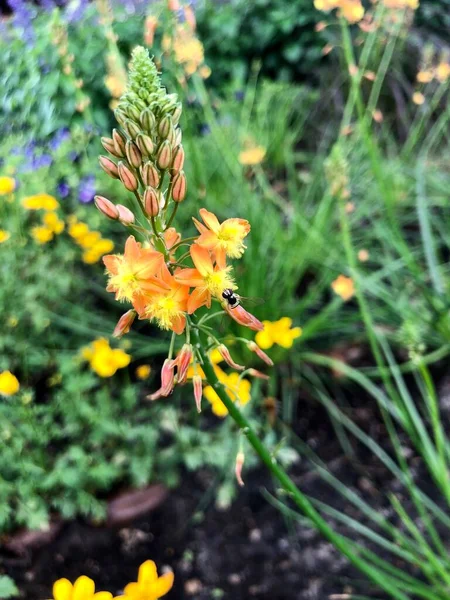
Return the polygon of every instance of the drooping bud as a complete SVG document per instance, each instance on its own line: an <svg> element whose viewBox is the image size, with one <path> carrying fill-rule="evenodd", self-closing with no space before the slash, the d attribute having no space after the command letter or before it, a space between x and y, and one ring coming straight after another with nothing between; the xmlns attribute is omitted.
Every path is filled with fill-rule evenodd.
<svg viewBox="0 0 450 600"><path fill-rule="evenodd" d="M248 349L253 352L257 354L257 356L267 364L270 366L273 366L273 362L271 358L253 341L249 341L247 344Z"/></svg>
<svg viewBox="0 0 450 600"><path fill-rule="evenodd" d="M99 162L101 167L107 174L113 178L118 179L119 179L119 174L118 167L114 161L103 155L99 156Z"/></svg>
<svg viewBox="0 0 450 600"><path fill-rule="evenodd" d="M171 167L174 172L178 172L183 168L184 164L185 157L185 153L184 149L182 145L178 145L173 152L172 165Z"/></svg>
<svg viewBox="0 0 450 600"><path fill-rule="evenodd" d="M235 362L232 358L228 349L224 344L220 344L217 348L217 349L222 357L226 362L229 366L237 370L244 370L245 367L236 363Z"/></svg>
<svg viewBox="0 0 450 600"><path fill-rule="evenodd" d="M203 388L202 379L200 375L194 375L192 379L194 391L194 396L198 413L202 412L201 411L201 404Z"/></svg>
<svg viewBox="0 0 450 600"><path fill-rule="evenodd" d="M124 225L128 226L134 223L135 221L135 217L132 211L126 207L120 204L119 204L115 207L118 209L119 215L119 221Z"/></svg>
<svg viewBox="0 0 450 600"><path fill-rule="evenodd" d="M236 457L235 468L235 473L236 479L239 485L240 486L244 486L244 482L242 478L242 471L245 459L245 454L241 451L239 451Z"/></svg>
<svg viewBox="0 0 450 600"><path fill-rule="evenodd" d="M126 140L122 133L120 133L117 129L113 129L112 135L113 137L114 146L116 154L120 157L124 157L125 155L125 146Z"/></svg>
<svg viewBox="0 0 450 600"><path fill-rule="evenodd" d="M112 336L119 339L123 335L129 332L132 325L135 319L137 313L132 308L125 313L121 316L113 332Z"/></svg>
<svg viewBox="0 0 450 600"><path fill-rule="evenodd" d="M173 390L174 384L174 373L175 361L167 358L164 362L161 373L161 386L159 390L152 394L146 397L150 400L153 401L161 397L166 397L170 395Z"/></svg>
<svg viewBox="0 0 450 600"><path fill-rule="evenodd" d="M154 164L150 162L146 162L140 169L140 173L143 181L146 186L150 186L154 188L157 188L159 184L159 174Z"/></svg>
<svg viewBox="0 0 450 600"><path fill-rule="evenodd" d="M186 177L184 171L180 171L180 172L176 174L173 180L172 189L172 197L175 202L182 202L186 196L187 190L187 184Z"/></svg>
<svg viewBox="0 0 450 600"><path fill-rule="evenodd" d="M141 165L142 161L142 155L137 145L133 141L128 140L125 147L127 160L133 167L137 168Z"/></svg>
<svg viewBox="0 0 450 600"><path fill-rule="evenodd" d="M136 139L137 144L139 149L144 156L148 158L153 154L154 150L154 145L150 137L150 136L143 134L139 134Z"/></svg>
<svg viewBox="0 0 450 600"><path fill-rule="evenodd" d="M170 165L172 157L171 148L170 144L166 139L160 146L158 150L156 162L157 162L157 166L161 169L167 169Z"/></svg>
<svg viewBox="0 0 450 600"><path fill-rule="evenodd" d="M166 115L166 116L162 118L158 125L158 133L163 139L167 138L172 127L172 122L170 116Z"/></svg>
<svg viewBox="0 0 450 600"><path fill-rule="evenodd" d="M156 125L156 120L154 115L152 111L147 108L141 113L140 118L140 122L143 128L147 134L151 135Z"/></svg>
<svg viewBox="0 0 450 600"><path fill-rule="evenodd" d="M123 126L128 135L133 139L137 137L137 136L140 132L141 131L138 125L134 122L128 119Z"/></svg>
<svg viewBox="0 0 450 600"><path fill-rule="evenodd" d="M176 359L177 369L177 377L178 383L183 384L186 382L188 370L193 356L193 349L191 344L185 343Z"/></svg>
<svg viewBox="0 0 450 600"><path fill-rule="evenodd" d="M156 217L159 213L160 207L158 195L157 191L153 188L149 186L146 189L144 193L143 198L144 209L146 213L149 217Z"/></svg>
<svg viewBox="0 0 450 600"><path fill-rule="evenodd" d="M113 138L101 137L101 143L104 149L111 154L115 156L117 156L114 145Z"/></svg>
<svg viewBox="0 0 450 600"><path fill-rule="evenodd" d="M138 190L139 184L137 178L128 166L123 162L119 162L118 167L118 171L120 179L127 190L134 192Z"/></svg>
<svg viewBox="0 0 450 600"><path fill-rule="evenodd" d="M97 209L103 214L109 218L116 221L119 217L119 212L117 208L111 201L106 198L102 196L96 195L94 199Z"/></svg>
<svg viewBox="0 0 450 600"><path fill-rule="evenodd" d="M255 369L251 368L247 371L250 376L261 379L265 380L269 380L270 378L268 375L261 372Z"/></svg>
<svg viewBox="0 0 450 600"><path fill-rule="evenodd" d="M236 306L231 309L225 301L222 305L223 309L227 312L228 315L238 323L251 329L257 331L261 331L264 329L264 325L255 317L250 313L244 309L241 305Z"/></svg>

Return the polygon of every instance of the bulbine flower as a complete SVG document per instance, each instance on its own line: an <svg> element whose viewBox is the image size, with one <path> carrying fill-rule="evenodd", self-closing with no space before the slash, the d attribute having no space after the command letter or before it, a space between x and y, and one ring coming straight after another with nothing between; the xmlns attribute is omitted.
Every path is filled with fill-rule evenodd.
<svg viewBox="0 0 450 600"><path fill-rule="evenodd" d="M101 377L105 378L113 376L117 370L128 366L132 357L121 349L115 349L111 348L108 341L104 338L100 338L94 341L90 345L83 348L81 352L82 358L88 361L92 370Z"/></svg>
<svg viewBox="0 0 450 600"><path fill-rule="evenodd" d="M251 227L248 221L244 219L234 218L227 219L221 224L214 214L203 208L198 211L205 225L202 225L197 219L193 218L194 223L200 234L195 243L213 252L218 259L224 261L226 255L231 258L240 258L244 252L245 248L243 241L250 231Z"/></svg>
<svg viewBox="0 0 450 600"><path fill-rule="evenodd" d="M158 575L156 564L152 561L148 560L141 565L139 569L137 582L129 583L124 589L124 595L114 600L158 600L167 594L173 586L174 575L171 571L159 576Z"/></svg>
<svg viewBox="0 0 450 600"><path fill-rule="evenodd" d="M95 592L95 584L93 580L85 576L80 576L73 585L69 580L64 578L56 581L53 586L53 600L112 600L112 594L108 592Z"/></svg>
<svg viewBox="0 0 450 600"><path fill-rule="evenodd" d="M275 344L287 349L291 348L295 339L301 336L303 330L299 327L292 327L292 319L288 317L284 317L275 322L263 321L264 331L257 333L255 338L256 344L249 349L255 351L259 356L260 349L269 349ZM267 359L260 357L267 362Z"/></svg>
<svg viewBox="0 0 450 600"><path fill-rule="evenodd" d="M16 184L15 180L11 177L7 176L0 176L0 196L9 194L13 192L15 190Z"/></svg>

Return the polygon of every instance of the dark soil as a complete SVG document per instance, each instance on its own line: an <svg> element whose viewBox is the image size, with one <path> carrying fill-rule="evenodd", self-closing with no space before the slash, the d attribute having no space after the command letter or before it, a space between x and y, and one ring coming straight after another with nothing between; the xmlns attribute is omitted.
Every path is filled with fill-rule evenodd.
<svg viewBox="0 0 450 600"><path fill-rule="evenodd" d="M167 596L168 600L182 599L203 600L219 598L238 600L345 600L352 591L379 600L387 598L367 581L329 544L305 523L283 515L261 494L264 489L276 494L276 486L264 470L258 469L244 474L246 483L228 511L217 510L212 501L200 511L212 489L215 473L204 471L186 475L182 485L157 509L126 527L118 529L92 526L80 521L66 524L52 543L21 558L0 553L2 567L17 581L24 599L39 600L51 597L51 583L58 578L67 577L72 580L85 573L96 581L97 587L118 594L129 581L135 580L139 564L150 557L160 568L169 567L175 571L175 586ZM301 412L296 428L301 438L325 460L332 473L394 522L395 514L385 495L391 491L404 500L399 484L369 452L357 447L351 459L344 455L325 411L305 398L300 401ZM308 462L301 460L291 470L292 477L304 492L367 524L368 520L326 485ZM364 405L350 408L353 419L380 442L387 439L376 408L364 399ZM422 464L405 445L405 452L418 478L427 487ZM343 533L356 540L354 532L332 523ZM397 561L398 568L407 567Z"/></svg>

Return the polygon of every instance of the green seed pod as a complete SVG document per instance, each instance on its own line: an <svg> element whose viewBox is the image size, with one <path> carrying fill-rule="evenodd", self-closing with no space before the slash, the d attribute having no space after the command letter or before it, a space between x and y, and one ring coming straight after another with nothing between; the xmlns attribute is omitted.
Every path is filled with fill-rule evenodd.
<svg viewBox="0 0 450 600"><path fill-rule="evenodd" d="M127 165L123 162L118 162L118 170L120 179L127 190L132 191L132 192L137 191L139 186L137 177L135 175Z"/></svg>
<svg viewBox="0 0 450 600"><path fill-rule="evenodd" d="M156 120L154 115L150 109L146 109L140 113L140 122L143 128L146 133L151 135L156 125Z"/></svg>
<svg viewBox="0 0 450 600"><path fill-rule="evenodd" d="M154 165L154 164L150 162L146 162L140 169L140 173L143 181L146 186L150 186L154 188L158 187L160 179L158 171Z"/></svg>
<svg viewBox="0 0 450 600"><path fill-rule="evenodd" d="M172 188L172 197L175 202L182 202L185 198L187 191L187 183L184 171L180 171L179 173L174 176Z"/></svg>
<svg viewBox="0 0 450 600"><path fill-rule="evenodd" d="M117 129L113 129L112 133L115 151L117 156L122 157L126 156L125 155L125 148L126 138Z"/></svg>
<svg viewBox="0 0 450 600"><path fill-rule="evenodd" d="M128 119L127 119L124 125L124 128L128 135L134 140L141 131L138 125L134 122Z"/></svg>
<svg viewBox="0 0 450 600"><path fill-rule="evenodd" d="M160 146L158 150L156 159L157 165L161 169L166 169L171 165L172 155L170 143L166 139Z"/></svg>
<svg viewBox="0 0 450 600"><path fill-rule="evenodd" d="M133 167L138 168L142 163L142 155L137 145L129 139L126 143L126 156L128 161Z"/></svg>
<svg viewBox="0 0 450 600"><path fill-rule="evenodd" d="M105 172L110 176L115 179L119 179L119 174L118 167L115 162L106 156L103 155L99 157L99 161L100 165Z"/></svg>
<svg viewBox="0 0 450 600"><path fill-rule="evenodd" d="M137 144L139 149L144 156L149 157L153 154L154 150L154 145L150 137L150 136L143 134L139 134L136 139Z"/></svg>

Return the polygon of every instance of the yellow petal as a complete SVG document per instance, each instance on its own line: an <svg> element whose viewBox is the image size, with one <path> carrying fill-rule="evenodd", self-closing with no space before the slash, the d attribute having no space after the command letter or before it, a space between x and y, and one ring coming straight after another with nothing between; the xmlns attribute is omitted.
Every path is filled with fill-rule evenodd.
<svg viewBox="0 0 450 600"><path fill-rule="evenodd" d="M71 582L67 578L63 578L56 581L53 586L53 594L54 600L71 600L72 596L72 591L73 587Z"/></svg>
<svg viewBox="0 0 450 600"><path fill-rule="evenodd" d="M72 600L91 600L91 598L95 592L95 585L93 580L86 576L80 576L75 582L73 588L73 593Z"/></svg>
<svg viewBox="0 0 450 600"><path fill-rule="evenodd" d="M104 591L95 593L91 600L111 600L112 598L112 594L109 592Z"/></svg>
<svg viewBox="0 0 450 600"><path fill-rule="evenodd" d="M174 579L174 575L172 572L168 572L157 579L157 580L151 587L151 592L155 599L158 599L167 594L173 586Z"/></svg>
<svg viewBox="0 0 450 600"><path fill-rule="evenodd" d="M273 340L269 330L267 329L266 322L264 322L265 330L257 332L256 337L255 335L255 340L258 346L262 349L270 349L273 345Z"/></svg>
<svg viewBox="0 0 450 600"><path fill-rule="evenodd" d="M146 584L155 582L158 578L157 569L155 562L151 560L147 560L139 567L138 580L139 584L147 583Z"/></svg>

